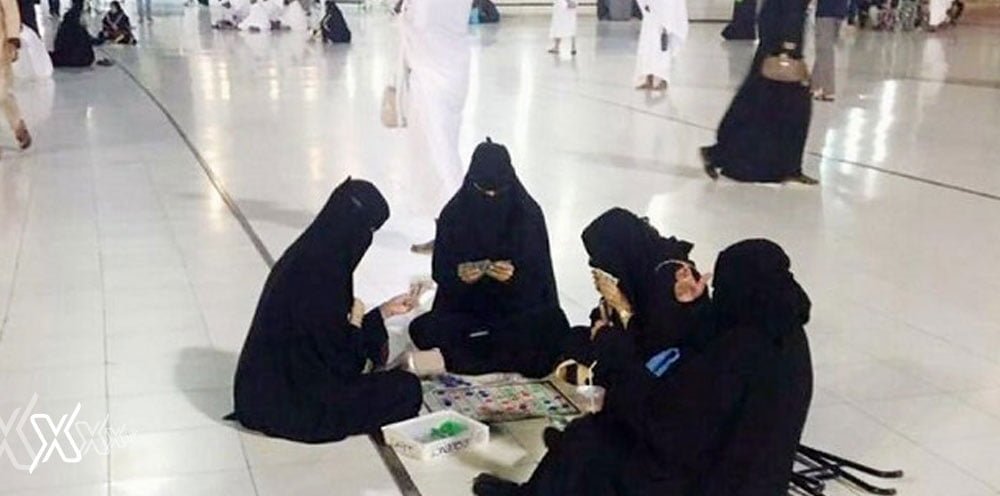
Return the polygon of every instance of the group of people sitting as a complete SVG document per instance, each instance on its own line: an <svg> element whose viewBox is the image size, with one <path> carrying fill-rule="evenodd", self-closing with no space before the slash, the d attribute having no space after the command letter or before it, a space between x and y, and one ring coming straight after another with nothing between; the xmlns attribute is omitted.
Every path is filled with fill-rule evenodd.
<svg viewBox="0 0 1000 496"><path fill-rule="evenodd" d="M84 8L84 0L73 0L71 7L63 16L57 30L53 45L53 50L49 54L54 67L83 68L92 66L95 62L107 64L111 62L97 61L93 46L107 43L133 45L136 41L129 18L119 1L112 1L108 11L102 19L102 27L97 36L92 36L83 18Z"/></svg>
<svg viewBox="0 0 1000 496"><path fill-rule="evenodd" d="M310 32L325 42L338 43L350 43L352 36L351 32L342 13L334 0L326 0L324 15L315 29L310 26L308 3L303 4L302 0L219 0L210 6L213 12L213 27L217 29L230 30L239 30L254 33L274 31Z"/></svg>
<svg viewBox="0 0 1000 496"><path fill-rule="evenodd" d="M647 220L619 207L607 211L586 227L582 236L598 295L589 326L571 327L559 304L544 215L517 177L506 148L488 140L476 148L464 184L440 214L432 266L438 289L430 312L413 320L408 330L417 348L439 348L448 371L459 373L516 372L532 378L556 374L571 382L585 380L606 388L603 410L572 421L564 431L549 429L543 435L548 452L527 483L519 484L484 474L475 479L473 491L480 496L527 495L659 495L772 496L785 493L812 394L812 369L804 325L809 321L810 301L791 273L789 258L776 243L759 239L742 241L722 251L716 262L710 295L708 278L689 257L693 244L660 234ZM381 426L417 415L423 401L418 377L400 369L384 370L388 355L385 319L412 311L418 305L411 294L398 295L370 312L354 296L352 274L390 210L374 184L350 178L337 187L315 220L278 260L266 281L235 375L235 420L264 434L310 443L336 441L354 434L376 434Z"/></svg>
<svg viewBox="0 0 1000 496"><path fill-rule="evenodd" d="M909 31L919 28L925 28L929 30L955 25L964 12L966 6L962 0L951 0L950 4L945 0L922 1L918 0L857 0L857 17L851 17L849 21L861 28L867 28L877 30L893 31L898 29ZM935 8L942 10L939 15L935 15Z"/></svg>

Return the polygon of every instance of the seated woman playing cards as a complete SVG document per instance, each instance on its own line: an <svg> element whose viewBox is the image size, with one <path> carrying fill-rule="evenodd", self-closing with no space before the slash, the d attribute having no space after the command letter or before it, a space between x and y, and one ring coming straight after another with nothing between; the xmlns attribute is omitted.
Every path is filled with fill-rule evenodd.
<svg viewBox="0 0 1000 496"><path fill-rule="evenodd" d="M488 140L476 148L462 187L444 208L439 217L433 259L433 277L438 287L432 311L416 319L410 326L410 337L419 349L440 348L448 371L463 374L479 374L495 372L517 372L530 377L540 377L552 372L568 329L567 320L559 305L544 217L540 208L518 180L506 148Z"/></svg>
<svg viewBox="0 0 1000 496"><path fill-rule="evenodd" d="M235 413L228 417L248 428L272 436L310 443L336 441L351 435L376 432L381 426L415 416L423 401L418 377L400 370L380 371L387 358L387 333L383 319L411 311L414 305L412 295L399 295L366 314L364 305L353 296L353 273L373 240L373 233L388 219L389 209L383 197L371 183L348 179L333 192L325 207L301 236L287 249L273 267L264 286L246 341L241 352L235 379Z"/></svg>

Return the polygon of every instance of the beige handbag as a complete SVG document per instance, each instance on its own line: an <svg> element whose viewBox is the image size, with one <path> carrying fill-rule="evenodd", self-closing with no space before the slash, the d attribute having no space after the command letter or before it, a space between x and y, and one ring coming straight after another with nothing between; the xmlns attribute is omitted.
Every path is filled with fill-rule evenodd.
<svg viewBox="0 0 1000 496"><path fill-rule="evenodd" d="M389 128L397 128L406 126L406 121L401 111L400 93L395 85L390 85L385 88L383 94L381 108L381 118L383 125Z"/></svg>
<svg viewBox="0 0 1000 496"><path fill-rule="evenodd" d="M383 92L381 108L381 120L384 126L388 128L402 128L407 126L407 121L405 113L407 95L407 91L409 83L409 69L406 64L401 51L397 66L397 71L394 83L387 86Z"/></svg>
<svg viewBox="0 0 1000 496"><path fill-rule="evenodd" d="M808 85L810 78L809 70L805 62L801 59L793 58L786 51L778 54L768 56L762 61L761 72L762 76L773 81L789 83L797 83ZM789 43L785 43L782 48L788 51L794 50L795 44Z"/></svg>

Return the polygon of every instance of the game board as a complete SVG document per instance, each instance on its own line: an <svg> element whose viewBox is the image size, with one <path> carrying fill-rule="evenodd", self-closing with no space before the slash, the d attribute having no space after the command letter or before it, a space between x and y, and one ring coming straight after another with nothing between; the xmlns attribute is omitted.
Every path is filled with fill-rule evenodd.
<svg viewBox="0 0 1000 496"><path fill-rule="evenodd" d="M494 385L478 385L465 384L454 387L445 386L439 383L426 383L424 390L424 402L430 411L451 410L485 423L507 422L532 418L574 416L582 412L548 381L536 381Z"/></svg>

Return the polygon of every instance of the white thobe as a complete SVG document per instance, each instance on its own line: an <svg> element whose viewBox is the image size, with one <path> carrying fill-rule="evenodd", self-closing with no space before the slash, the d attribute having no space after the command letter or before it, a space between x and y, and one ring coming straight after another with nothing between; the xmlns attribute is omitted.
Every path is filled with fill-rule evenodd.
<svg viewBox="0 0 1000 496"><path fill-rule="evenodd" d="M671 63L671 59L687 39L689 23L686 4L686 0L637 0L643 16L638 43L635 77L637 84L641 84L649 74L664 80L669 80ZM668 45L664 48L662 36L666 32Z"/></svg>
<svg viewBox="0 0 1000 496"><path fill-rule="evenodd" d="M239 29L245 31L255 29L262 31L266 31L270 30L270 19L269 15L270 7L267 0L260 0L250 5L248 15L239 24Z"/></svg>
<svg viewBox="0 0 1000 496"><path fill-rule="evenodd" d="M577 7L576 0L554 0L549 34L550 38L557 39L575 37L577 32Z"/></svg>
<svg viewBox="0 0 1000 496"><path fill-rule="evenodd" d="M307 15L300 2L294 1L286 5L279 19L282 26L294 32L307 32L309 28Z"/></svg>
<svg viewBox="0 0 1000 496"><path fill-rule="evenodd" d="M432 209L420 214L434 216L462 184L465 169L459 154L459 138L463 111L468 90L471 52L468 37L469 0L406 0L401 25L403 63L409 69L408 86L404 105L414 162L425 164L424 171L434 171L439 182L432 197L421 198L424 208Z"/></svg>
<svg viewBox="0 0 1000 496"><path fill-rule="evenodd" d="M933 27L939 26L947 21L947 12L950 5L950 0L929 0L928 9L928 24Z"/></svg>

